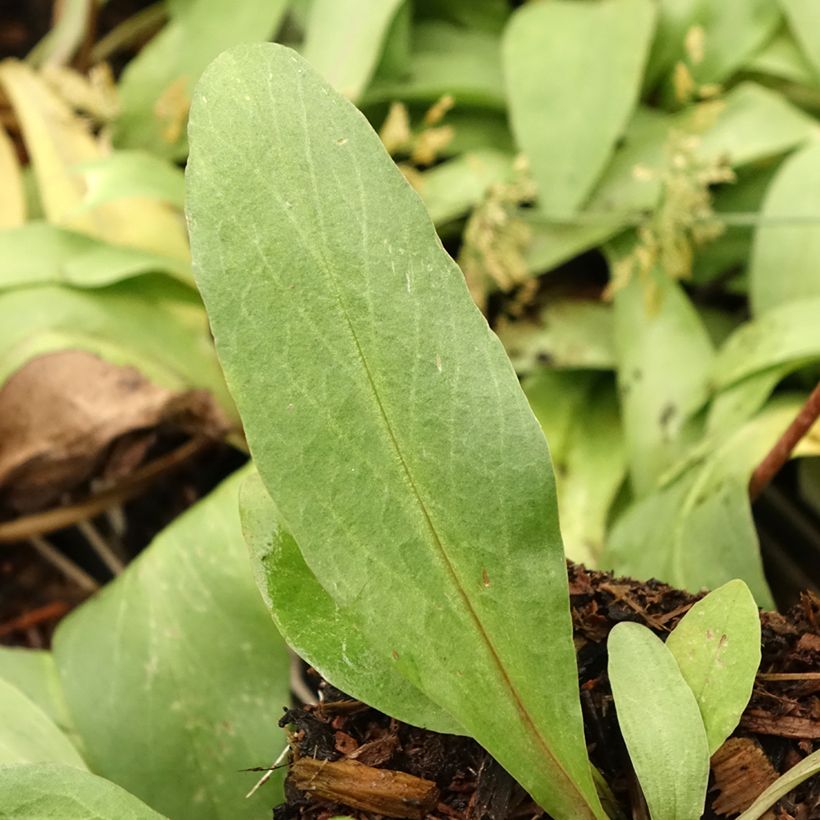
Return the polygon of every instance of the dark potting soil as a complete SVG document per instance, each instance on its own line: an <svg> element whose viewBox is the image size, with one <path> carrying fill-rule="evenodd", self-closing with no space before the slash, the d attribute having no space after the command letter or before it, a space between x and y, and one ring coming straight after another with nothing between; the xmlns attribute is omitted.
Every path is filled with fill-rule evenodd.
<svg viewBox="0 0 820 820"><path fill-rule="evenodd" d="M548 817L489 755L472 740L422 730L397 721L348 697L323 681L319 683L320 704L287 710L281 724L289 727L292 752L286 784L286 803L274 809L274 820L325 820L340 815L366 820L388 817L494 820ZM787 614L762 612L762 661L751 700L733 737L713 756L705 819L728 818L742 811L783 772L820 746L820 598L807 592ZM643 623L664 639L698 597L654 581L643 583L569 564L571 601L586 735L592 761L605 776L627 817L649 818L618 728L606 670L606 638L612 627L623 620ZM779 820L820 820L820 777L814 777L779 802L770 817Z"/></svg>

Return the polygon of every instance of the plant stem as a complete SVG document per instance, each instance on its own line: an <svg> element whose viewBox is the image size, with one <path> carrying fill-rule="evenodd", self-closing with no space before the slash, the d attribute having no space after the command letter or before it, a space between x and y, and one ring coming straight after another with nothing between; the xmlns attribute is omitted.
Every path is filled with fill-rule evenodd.
<svg viewBox="0 0 820 820"><path fill-rule="evenodd" d="M749 494L752 501L756 500L762 491L766 487L789 458L792 452L798 443L809 430L820 415L820 381L814 389L797 415L769 452L754 471L749 482Z"/></svg>

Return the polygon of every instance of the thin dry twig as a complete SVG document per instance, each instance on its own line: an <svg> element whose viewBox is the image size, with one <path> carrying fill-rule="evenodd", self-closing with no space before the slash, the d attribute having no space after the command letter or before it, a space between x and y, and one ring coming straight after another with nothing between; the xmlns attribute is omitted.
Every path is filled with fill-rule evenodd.
<svg viewBox="0 0 820 820"><path fill-rule="evenodd" d="M99 588L99 584L87 573L42 537L34 534L29 540L36 551L45 559L82 589L89 592L94 592Z"/></svg>
<svg viewBox="0 0 820 820"><path fill-rule="evenodd" d="M816 386L797 415L769 452L754 471L749 482L749 494L752 501L756 500L765 488L784 465L799 442L820 416L820 381Z"/></svg>

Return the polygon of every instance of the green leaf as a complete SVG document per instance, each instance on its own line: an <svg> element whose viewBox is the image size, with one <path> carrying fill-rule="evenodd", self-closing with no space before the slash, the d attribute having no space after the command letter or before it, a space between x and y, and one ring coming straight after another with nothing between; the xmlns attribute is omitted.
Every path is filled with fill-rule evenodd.
<svg viewBox="0 0 820 820"><path fill-rule="evenodd" d="M52 654L48 651L7 647L0 647L0 678L15 687L22 692L50 718L74 743L73 730Z"/></svg>
<svg viewBox="0 0 820 820"><path fill-rule="evenodd" d="M740 326L727 340L719 352L713 366L712 382L717 389L724 389L748 377L769 369L788 364L794 369L817 360L820 356L820 324L816 321L820 312L820 296L779 305L766 312L761 316Z"/></svg>
<svg viewBox="0 0 820 820"><path fill-rule="evenodd" d="M666 645L674 656L683 676L696 698L706 730L710 756L716 751L735 729L750 698L761 657L761 631L758 610L747 585L741 580L732 580L711 592L691 608L668 637Z"/></svg>
<svg viewBox="0 0 820 820"><path fill-rule="evenodd" d="M115 364L134 366L151 380L164 387L179 390L196 387L210 390L229 417L235 413L210 341L203 309L196 294L191 289L165 277L142 276L137 283L130 281L90 291L58 286L42 286L0 292L0 386L16 370L37 355L67 349L79 349L95 353Z"/></svg>
<svg viewBox="0 0 820 820"><path fill-rule="evenodd" d="M816 194L820 181L820 140L791 155L783 164L769 187L759 215L760 223L756 229L749 271L749 293L753 313L759 316L772 309L790 302L820 297L820 278L815 261L820 253L820 208Z"/></svg>
<svg viewBox="0 0 820 820"><path fill-rule="evenodd" d="M548 3L529 3L515 12L506 28L502 49L512 129L521 149L527 154L539 191L540 210L551 215L564 216L573 214L589 195L611 156L616 142L625 130L638 98L643 67L654 30L654 4L646 0L597 0L593 3L555 0Z"/></svg>
<svg viewBox="0 0 820 820"><path fill-rule="evenodd" d="M135 797L102 777L65 765L48 764L42 765L22 765L0 766L0 817L18 820L41 820L46 817L63 818L82 818L86 820L161 820L162 817Z"/></svg>
<svg viewBox="0 0 820 820"><path fill-rule="evenodd" d="M818 24L817 7L813 0L780 0L780 5L793 35L813 69L815 84L820 74L820 36L817 29Z"/></svg>
<svg viewBox="0 0 820 820"><path fill-rule="evenodd" d="M0 679L0 764L58 762L85 769L85 764L73 744L44 711L18 689L4 679Z"/></svg>
<svg viewBox="0 0 820 820"><path fill-rule="evenodd" d="M270 764L286 741L275 723L289 700L287 651L262 605L252 577L238 517L238 473L166 528L120 577L60 623L54 642L54 655L72 716L85 744L91 768L172 817L190 816L192 805L201 819L258 817L275 798L269 792L251 801L243 797L256 778L239 770Z"/></svg>
<svg viewBox="0 0 820 820"><path fill-rule="evenodd" d="M186 155L185 123L191 92L198 77L212 59L223 50L241 42L267 39L277 28L288 5L288 0L192 0L188 3L171 5L172 19L126 67L119 84L120 113L113 134L115 145L122 148L141 148L162 157L180 159Z"/></svg>
<svg viewBox="0 0 820 820"><path fill-rule="evenodd" d="M776 802L809 778L820 773L820 750L817 750L800 761L779 778L761 794L748 809L738 816L737 820L759 820Z"/></svg>
<svg viewBox="0 0 820 820"><path fill-rule="evenodd" d="M469 297L461 272L444 252L424 208L361 115L294 53L276 45L239 48L220 56L201 81L191 113L188 215L198 283L206 301L218 349L262 479L314 575L341 608L352 610L374 650L481 742L546 809L560 817L603 817L592 782L582 730L565 574L548 451L505 353ZM239 103L238 89L252 97Z"/></svg>
<svg viewBox="0 0 820 820"><path fill-rule="evenodd" d="M615 295L615 340L618 362L618 384L633 487L639 496L653 489L661 473L681 456L686 443L685 424L691 412L702 404L709 394L709 376L714 356L711 340L697 312L683 289L664 273L654 268L647 277L635 277Z"/></svg>
<svg viewBox="0 0 820 820"><path fill-rule="evenodd" d="M181 209L184 203L184 175L180 169L157 156L141 151L115 151L102 158L83 163L77 169L86 181L87 190L82 203L88 209L106 202L129 197L145 197L161 200Z"/></svg>
<svg viewBox="0 0 820 820"><path fill-rule="evenodd" d="M636 623L619 623L610 632L607 645L609 654L608 671L620 727L634 768L647 803L652 820L698 820L703 810L709 773L709 751L703 722L693 693L682 676L674 657L660 639L644 626Z"/></svg>
<svg viewBox="0 0 820 820"><path fill-rule="evenodd" d="M473 29L467 29L435 21L417 23L413 28L409 75L400 81L389 76L375 77L362 102L368 104L398 100L410 103L432 104L446 94L452 94L459 106L471 105L503 110L505 105L504 87L499 54L499 39L496 35Z"/></svg>
<svg viewBox="0 0 820 820"><path fill-rule="evenodd" d="M746 71L756 74L761 74L795 83L799 85L812 86L816 84L816 79L814 70L798 46L794 38L785 27L744 66Z"/></svg>
<svg viewBox="0 0 820 820"><path fill-rule="evenodd" d="M378 3L371 0L314 0L312 4L302 54L327 80L338 91L354 101L358 99L366 87L377 64L388 29L404 0L382 0Z"/></svg>
<svg viewBox="0 0 820 820"><path fill-rule="evenodd" d="M464 734L460 726L396 671L395 665L372 648L364 637L353 613L338 606L307 566L297 544L281 524L281 519L258 474L254 472L245 479L240 490L240 514L244 536L250 551L257 585L278 629L289 645L327 680L346 693L398 719L442 733Z"/></svg>
<svg viewBox="0 0 820 820"><path fill-rule="evenodd" d="M193 287L193 278L189 264L176 259L136 248L113 244L43 222L30 222L17 228L0 231L0 289L43 284L69 284L74 286L95 288L147 273L165 273Z"/></svg>

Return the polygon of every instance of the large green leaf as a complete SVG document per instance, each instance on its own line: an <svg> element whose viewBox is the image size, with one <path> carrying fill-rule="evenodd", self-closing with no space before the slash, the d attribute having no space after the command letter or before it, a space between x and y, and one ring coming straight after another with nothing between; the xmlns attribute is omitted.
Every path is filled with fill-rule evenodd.
<svg viewBox="0 0 820 820"><path fill-rule="evenodd" d="M759 215L760 223L756 229L749 271L749 294L753 311L756 316L788 302L820 297L820 271L816 262L820 255L820 204L817 199L817 191L820 184L820 141L815 141L785 161L769 187Z"/></svg>
<svg viewBox="0 0 820 820"><path fill-rule="evenodd" d="M404 0L318 0L314 0L311 6L306 36L302 52L303 56L341 93L353 100L357 100L369 82L382 50L383 43L391 23Z"/></svg>
<svg viewBox="0 0 820 820"><path fill-rule="evenodd" d="M45 222L30 222L18 227L0 232L0 289L43 284L67 284L83 287L99 287L146 273L165 273L193 286L193 279L189 264L180 260L136 248L112 244L96 238L64 229Z"/></svg>
<svg viewBox="0 0 820 820"><path fill-rule="evenodd" d="M394 664L375 651L364 637L353 613L338 606L308 568L296 542L282 526L279 515L258 474L254 472L243 482L240 494L240 514L244 536L250 551L257 585L278 629L289 645L327 680L346 693L400 720L413 723L438 732L462 734L463 730L452 718L431 702L396 670Z"/></svg>
<svg viewBox="0 0 820 820"><path fill-rule="evenodd" d="M288 0L190 0L190 2L171 4L171 20L125 68L119 86L120 114L115 124L114 137L116 146L126 148L142 148L161 156L177 159L185 156L186 148L184 123L194 83L210 61L223 50L235 44L251 40L265 40L276 30L288 5Z"/></svg>
<svg viewBox="0 0 820 820"><path fill-rule="evenodd" d="M238 48L219 57L200 84L191 113L188 212L197 277L208 308L218 349L262 479L314 575L340 607L352 610L375 651L476 737L555 817L603 817L590 774L582 730L566 583L550 464L544 440L501 346L470 299L461 272L443 251L421 201L405 181L362 116L294 53L276 45Z"/></svg>
<svg viewBox="0 0 820 820"><path fill-rule="evenodd" d="M0 764L57 762L80 768L86 767L77 750L67 737L44 711L17 688L4 679L0 679Z"/></svg>
<svg viewBox="0 0 820 820"><path fill-rule="evenodd" d="M608 638L608 671L620 727L634 768L647 803L652 820L698 820L703 810L709 773L709 750L704 726L695 697L683 677L671 652L649 629L638 623L622 623L615 626Z"/></svg>
<svg viewBox="0 0 820 820"><path fill-rule="evenodd" d="M755 602L746 584L739 580L732 580L710 593L690 609L668 637L666 644L674 656L683 676L696 698L706 730L710 756L719 748L736 727L752 693L755 677L761 658L761 637L760 620Z"/></svg>
<svg viewBox="0 0 820 820"><path fill-rule="evenodd" d="M572 0L553 0L547 3L529 3L515 12L504 33L503 58L512 129L521 148L528 156L538 188L540 209L549 215L570 216L584 202L607 164L618 138L623 134L638 98L644 64L653 32L654 4L648 0L599 0L579 3Z"/></svg>
<svg viewBox="0 0 820 820"><path fill-rule="evenodd" d="M242 475L235 475L162 532L118 579L63 620L54 639L54 652L65 695L77 729L83 739L90 767L172 817L227 818L258 817L275 798L264 792L254 800L243 799L254 777L239 770L268 764L282 748L286 739L275 723L289 700L287 651L262 604L252 578L238 516L238 488Z"/></svg>
<svg viewBox="0 0 820 820"><path fill-rule="evenodd" d="M67 765L49 764L23 764L0 767L0 818L11 820L40 820L47 818L94 820L161 820L162 815L158 814L135 797L107 780L90 773Z"/></svg>

